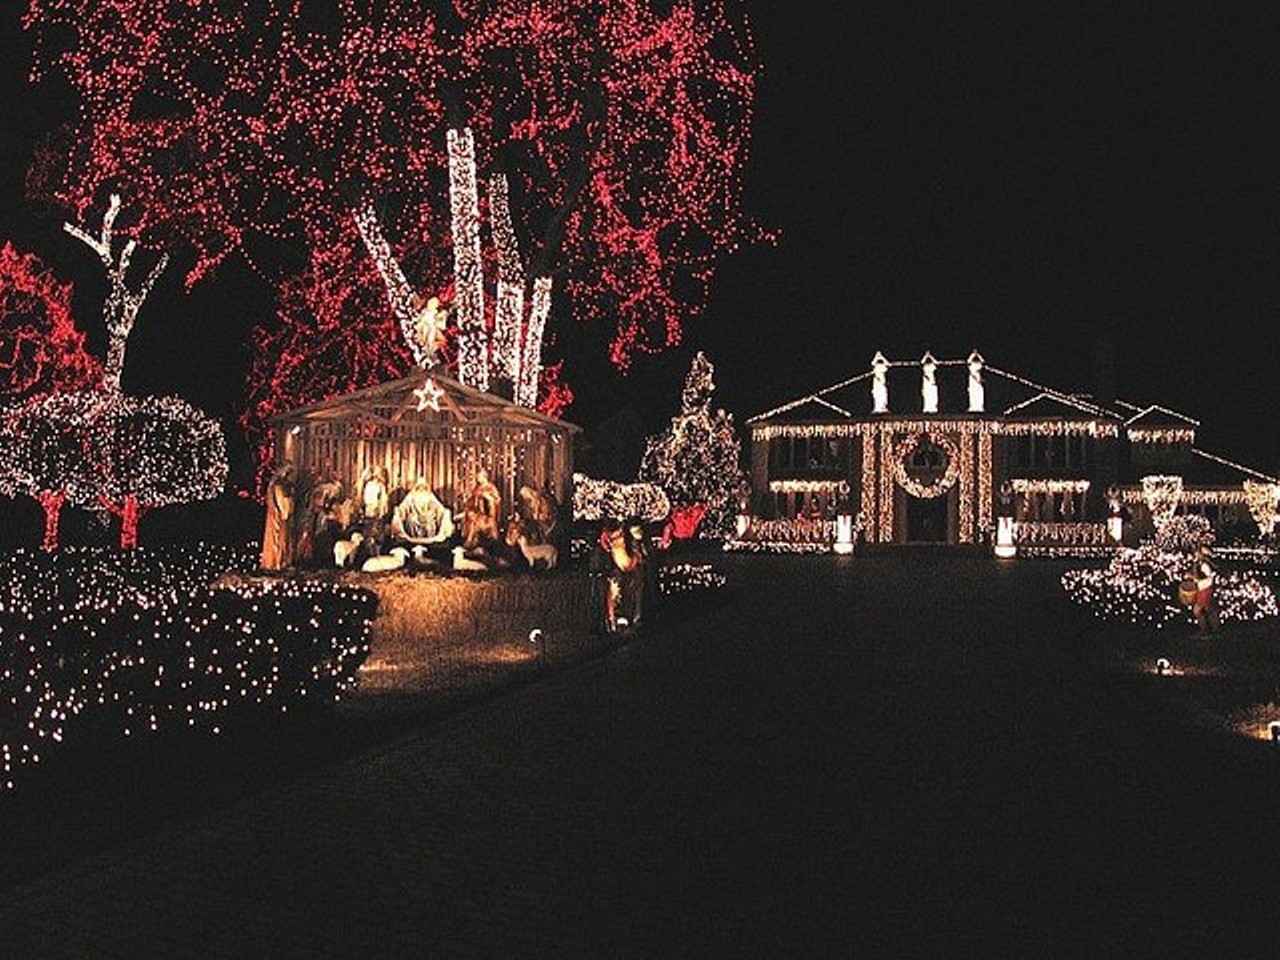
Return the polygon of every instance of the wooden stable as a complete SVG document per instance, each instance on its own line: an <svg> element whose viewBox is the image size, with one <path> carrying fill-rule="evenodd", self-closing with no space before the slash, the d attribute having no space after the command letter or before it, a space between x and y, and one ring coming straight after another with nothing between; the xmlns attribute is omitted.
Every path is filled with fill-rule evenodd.
<svg viewBox="0 0 1280 960"><path fill-rule="evenodd" d="M420 374L371 387L292 410L273 418L276 462L291 461L306 475L337 479L352 493L368 468L385 467L391 489L406 489L423 476L447 506L458 508L475 482L476 473L483 466L503 496L504 509L509 509L521 484L552 492L562 505L571 501L573 466L572 439L580 428L467 386L437 373ZM428 377L438 389L438 411L419 402Z"/></svg>

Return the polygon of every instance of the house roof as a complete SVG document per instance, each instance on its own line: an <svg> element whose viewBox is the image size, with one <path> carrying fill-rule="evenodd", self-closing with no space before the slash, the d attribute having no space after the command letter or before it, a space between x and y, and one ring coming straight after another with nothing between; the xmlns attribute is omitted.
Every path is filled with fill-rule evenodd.
<svg viewBox="0 0 1280 960"><path fill-rule="evenodd" d="M1132 414L1107 410L1084 395L1067 393L1001 368L984 364L983 376L985 416L1018 416L1018 411L1027 409L1026 417L1078 418L1084 416L1121 421ZM862 419L880 415L873 414L871 392L872 371L868 369L843 380L748 418L747 423L820 421L829 422L833 419ZM889 395L889 415L917 415L922 411L921 377L921 359L888 361L885 380ZM937 359L935 375L939 398L939 415L968 415L968 367L965 359Z"/></svg>
<svg viewBox="0 0 1280 960"><path fill-rule="evenodd" d="M355 418L402 423L406 414L418 412L419 401L415 392L423 388L428 377L440 390L440 412L430 410L430 414L457 425L505 424L512 426L555 428L575 432L581 429L576 425L547 416L535 410L518 405L501 397L475 389L436 372L420 372L410 376L360 389L296 408L274 416L270 421L273 425L290 424L312 420L337 420Z"/></svg>
<svg viewBox="0 0 1280 960"><path fill-rule="evenodd" d="M1158 405L1152 405L1138 411L1125 420L1125 427L1157 428L1162 427L1185 428L1193 429L1199 426L1199 421L1177 412Z"/></svg>

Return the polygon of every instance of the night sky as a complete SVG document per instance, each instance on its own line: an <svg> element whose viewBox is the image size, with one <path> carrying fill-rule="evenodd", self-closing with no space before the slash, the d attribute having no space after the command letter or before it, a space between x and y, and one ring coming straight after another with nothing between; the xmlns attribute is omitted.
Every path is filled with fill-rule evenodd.
<svg viewBox="0 0 1280 960"><path fill-rule="evenodd" d="M754 156L747 173L745 209L780 235L778 245L749 250L723 262L705 318L689 327L685 347L659 359L640 359L628 379L616 377L603 361L608 332L552 323L579 399L567 416L589 428L628 404L646 428L657 431L674 412L691 349L704 349L717 364L718 401L740 419L863 370L877 348L894 358L962 356L976 345L991 363L1066 389L1091 390L1097 344L1108 339L1116 357L1120 396L1138 403L1162 403L1202 419L1201 445L1270 472L1280 470L1280 450L1273 418L1280 339L1280 204L1277 197L1280 9L1266 3L1203 5L1193 16L1167 5L982 4L786 3L749 2L763 73L758 91ZM230 421L242 404L247 331L273 309L271 291L235 264L187 295L172 267L144 308L131 341L125 385L132 392L176 392ZM16 25L24 2L1 11L0 237L36 254L77 287L77 318L100 350L101 272L88 250L60 232L60 217L25 203L22 180L35 142L69 115L69 98L56 84L27 85L30 45Z"/></svg>

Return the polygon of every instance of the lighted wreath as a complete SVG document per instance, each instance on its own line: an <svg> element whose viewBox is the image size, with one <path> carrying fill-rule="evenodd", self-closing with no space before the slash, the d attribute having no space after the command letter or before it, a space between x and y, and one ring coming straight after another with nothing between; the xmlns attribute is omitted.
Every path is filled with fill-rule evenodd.
<svg viewBox="0 0 1280 960"><path fill-rule="evenodd" d="M960 459L955 444L942 435L928 432L910 434L897 446L893 459L893 466L896 482L914 497L926 499L938 497L946 493L957 480L960 468ZM910 461L923 440L927 440L944 454L945 464L942 474L931 484L922 484L910 477L907 468Z"/></svg>

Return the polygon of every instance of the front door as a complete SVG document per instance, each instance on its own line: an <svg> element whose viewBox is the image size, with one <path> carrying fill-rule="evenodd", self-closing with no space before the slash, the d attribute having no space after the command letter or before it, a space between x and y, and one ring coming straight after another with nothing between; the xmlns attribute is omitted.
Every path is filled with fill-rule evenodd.
<svg viewBox="0 0 1280 960"><path fill-rule="evenodd" d="M945 495L929 498L922 498L909 495L905 498L907 502L907 541L915 543L948 543L948 504L949 496Z"/></svg>

